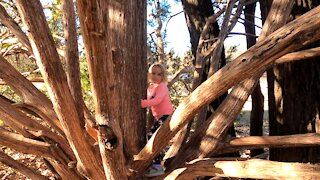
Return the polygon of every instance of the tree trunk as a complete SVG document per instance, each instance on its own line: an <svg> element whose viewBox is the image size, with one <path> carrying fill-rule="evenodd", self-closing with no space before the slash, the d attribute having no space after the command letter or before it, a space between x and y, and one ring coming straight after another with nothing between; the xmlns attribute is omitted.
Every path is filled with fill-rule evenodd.
<svg viewBox="0 0 320 180"><path fill-rule="evenodd" d="M145 142L145 115L140 106L140 100L145 92L146 86L146 17L146 1L144 0L138 2L131 0L118 2L101 0L96 2L90 1L78 0L78 13L80 17L81 27L84 39L86 51L86 56L88 61L91 85L93 91L96 115L99 127L99 143L105 171L108 179L127 179L126 161L132 159L134 154L137 154Z"/></svg>
<svg viewBox="0 0 320 180"><path fill-rule="evenodd" d="M263 134L263 123L264 103L264 99L263 94L262 94L260 85L259 80L258 80L257 84L253 91L251 95L252 103L252 110L250 116L250 136L262 136ZM247 43L247 47L248 49L256 43L256 39L254 36L256 35L255 26L255 13L256 3L251 3L253 4L246 5L244 11L246 21L244 23L245 28L245 32L248 34L255 35L253 36L247 36L246 39ZM263 153L263 149L259 149L261 150L254 150L250 152L251 157L253 157L259 154Z"/></svg>
<svg viewBox="0 0 320 180"><path fill-rule="evenodd" d="M312 132L316 132L316 120L319 115L319 106L320 102L319 98L320 86L320 64L317 58L313 60L303 61L289 63L277 66L273 70L275 79L273 83L275 91L275 100L273 105L275 112L270 112L275 115L270 124L270 135L286 135ZM320 155L320 147L311 147L309 148L297 148L275 149L271 149L270 154L270 159L280 161L311 162L313 163L320 162L319 153ZM319 1L296 1L296 5L295 5L292 13L295 18L306 12L313 7L319 5ZM320 42L318 42L308 47L310 48L319 46Z"/></svg>

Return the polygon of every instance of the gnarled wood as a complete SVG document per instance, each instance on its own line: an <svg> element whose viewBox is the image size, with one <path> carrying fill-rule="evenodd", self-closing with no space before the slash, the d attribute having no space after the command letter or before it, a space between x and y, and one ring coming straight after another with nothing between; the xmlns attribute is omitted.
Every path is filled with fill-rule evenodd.
<svg viewBox="0 0 320 180"><path fill-rule="evenodd" d="M70 160L74 160L75 159L72 151L68 145L67 140L57 134L52 132L51 130L44 126L27 116L17 109L10 104L11 103L7 101L3 98L0 98L0 117L4 122L22 135L26 137L33 138L42 138L46 139L49 138L51 142L52 141L56 141L54 142L59 145L70 158Z"/></svg>
<svg viewBox="0 0 320 180"><path fill-rule="evenodd" d="M48 98L41 92L28 80L23 76L8 62L0 55L0 77L4 81L11 87L13 88L13 90L23 98L24 103L33 107L36 113L39 112L39 116L46 115L44 116L49 118L42 118L47 121L47 122L53 129L57 131L62 135L64 135L64 133L61 128L61 125L54 111L53 110L52 105Z"/></svg>
<svg viewBox="0 0 320 180"><path fill-rule="evenodd" d="M145 126L144 115L140 105L140 100L145 91L146 87L146 36L145 20L146 16L146 1L115 1L107 0L91 1L79 0L77 5L86 52L89 70L90 79L95 106L96 118L99 129L99 143L100 151L107 179L126 179L127 175L126 160L130 160L134 154L138 153L142 147L145 140Z"/></svg>
<svg viewBox="0 0 320 180"><path fill-rule="evenodd" d="M52 101L55 112L56 112L62 126L65 134L78 162L84 171L83 175L93 179L100 179L104 177L104 173L100 163L99 162L99 157L96 157L92 148L86 139L82 131L78 114L77 113L76 107L68 86L66 75L63 69L48 26L45 17L40 1L33 0L35 1L18 0L16 2L23 21L26 26L35 57L40 70L46 84L49 90L49 94Z"/></svg>
<svg viewBox="0 0 320 180"><path fill-rule="evenodd" d="M306 49L308 50L303 50L287 54L281 57L274 62L278 64L285 63L301 60L304 59L308 59L320 56L320 47L315 47L317 48Z"/></svg>
<svg viewBox="0 0 320 180"><path fill-rule="evenodd" d="M0 129L0 139L1 145L3 145L17 150L21 152L33 154L42 156L46 157L55 158L50 152L50 144L45 142L42 142L35 140L23 137L22 135L10 132L1 128Z"/></svg>
<svg viewBox="0 0 320 180"><path fill-rule="evenodd" d="M76 20L74 6L73 1L69 0L63 0L62 3L63 18L64 30L64 37L65 41L64 52L64 57L66 61L67 67L66 71L68 82L69 88L75 102L77 111L80 119L81 126L84 130L85 125L83 111L83 106L85 106L83 99L81 88L80 76L79 57L77 37L76 26Z"/></svg>

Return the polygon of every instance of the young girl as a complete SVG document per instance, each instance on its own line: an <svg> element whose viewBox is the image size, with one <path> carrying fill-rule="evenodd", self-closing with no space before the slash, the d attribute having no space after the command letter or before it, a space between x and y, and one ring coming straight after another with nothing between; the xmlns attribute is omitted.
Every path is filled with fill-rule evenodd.
<svg viewBox="0 0 320 180"><path fill-rule="evenodd" d="M150 107L153 115L155 117L156 121L152 127L147 135L149 140L153 134L173 112L173 107L169 95L169 91L166 84L167 80L166 72L164 66L160 64L154 64L150 66L148 72L148 76L149 86L147 90L147 99L141 100L141 104L142 108ZM152 173L154 174L163 172L163 171L160 165L162 158L161 154L155 158L154 163L150 170L151 171L155 169L159 172Z"/></svg>

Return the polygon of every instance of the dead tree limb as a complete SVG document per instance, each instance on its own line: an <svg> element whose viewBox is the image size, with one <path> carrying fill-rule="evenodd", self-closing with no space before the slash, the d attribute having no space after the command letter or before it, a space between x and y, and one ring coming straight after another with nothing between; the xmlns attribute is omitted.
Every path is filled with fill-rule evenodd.
<svg viewBox="0 0 320 180"><path fill-rule="evenodd" d="M277 162L265 160L256 159L241 161L219 161L208 159L203 159L201 160L195 160L189 163L185 166L175 170L167 176L162 176L161 179L193 179L199 176L211 176L226 177L241 178L264 179L295 179L299 180L314 179L320 179L320 165L315 165L299 163L293 163Z"/></svg>
<svg viewBox="0 0 320 180"><path fill-rule="evenodd" d="M220 154L239 151L245 149L257 149L265 147L275 148L294 147L298 147L319 146L320 144L320 135L316 133L310 133L306 134L291 135L281 136L253 136L238 138L233 138L231 139L227 142L222 144L220 148L220 150L215 154Z"/></svg>

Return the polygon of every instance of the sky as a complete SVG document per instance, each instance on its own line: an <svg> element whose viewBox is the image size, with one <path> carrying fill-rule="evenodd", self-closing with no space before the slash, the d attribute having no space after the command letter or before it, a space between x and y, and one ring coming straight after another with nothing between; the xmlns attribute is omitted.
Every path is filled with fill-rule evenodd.
<svg viewBox="0 0 320 180"><path fill-rule="evenodd" d="M186 24L185 17L183 13L181 13L178 15L173 17L169 22L167 28L167 37L166 41L168 42L166 50L167 53L170 49L174 49L178 56L183 56L184 53L191 48L189 33ZM227 49L232 45L238 45L238 53L244 52L246 49L246 39L244 35L233 35L231 36L226 38L225 43L225 48ZM180 1L180 3L176 3L172 2L171 5L171 10L172 14L175 14L182 11L182 6ZM241 23L237 23L232 32L240 32L244 33L245 32L244 27ZM256 23L261 27L261 22L258 18ZM258 3L257 6L257 14L260 14L259 7ZM261 33L259 29L256 29L257 33Z"/></svg>

